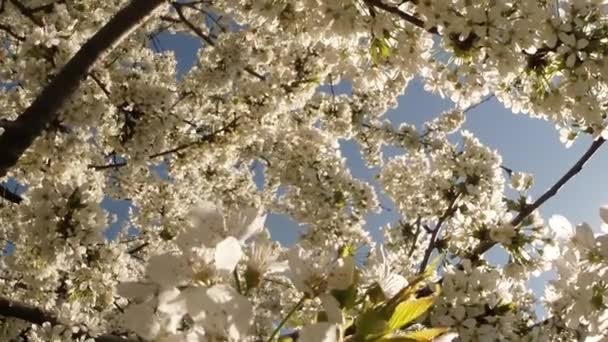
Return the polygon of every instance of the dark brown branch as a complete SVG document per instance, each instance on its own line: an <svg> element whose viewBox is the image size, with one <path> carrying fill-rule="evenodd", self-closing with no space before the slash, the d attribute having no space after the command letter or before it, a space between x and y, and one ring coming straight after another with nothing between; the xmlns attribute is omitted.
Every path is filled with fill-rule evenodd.
<svg viewBox="0 0 608 342"><path fill-rule="evenodd" d="M115 168L116 169L123 167L127 165L127 162L116 162L118 163L114 163L103 165L89 165L88 167L89 169L93 169L98 171Z"/></svg>
<svg viewBox="0 0 608 342"><path fill-rule="evenodd" d="M178 3L172 3L173 8L175 9L182 23L188 27L192 31L209 45L211 46L215 46L215 42L199 28L188 20L185 16L182 8L184 4Z"/></svg>
<svg viewBox="0 0 608 342"><path fill-rule="evenodd" d="M131 254L135 254L147 247L150 244L147 242L145 242L141 244L140 245L129 250L128 251L127 253L133 255Z"/></svg>
<svg viewBox="0 0 608 342"><path fill-rule="evenodd" d="M20 36L11 29L12 28L6 25L0 24L0 30L4 31L5 32L10 36L17 40L22 42L25 41L25 37Z"/></svg>
<svg viewBox="0 0 608 342"><path fill-rule="evenodd" d="M452 215L453 215L457 208L455 205L462 192L458 192L450 202L448 207L444 213L439 219L437 224L431 233L429 244L426 250L422 261L420 265L418 274L422 274L425 270L428 264L432 252L436 246L436 240L442 226L447 219Z"/></svg>
<svg viewBox="0 0 608 342"><path fill-rule="evenodd" d="M588 149L574 165L552 186L534 202L526 206L510 223L516 227L522 223L527 217L540 207L547 201L556 195L561 188L570 180L575 176L582 171L583 167L606 141L605 139L600 138L592 143ZM484 240L470 253L469 258L472 259L476 259L493 247L497 242L490 240Z"/></svg>
<svg viewBox="0 0 608 342"><path fill-rule="evenodd" d="M47 322L53 325L59 325L61 323L55 314L43 310L32 306L5 298L0 297L0 316L19 319L25 321L38 325L41 325ZM115 335L102 335L95 337L82 332L73 333L74 337L80 337L85 336L93 338L97 342L137 342L140 340L130 339Z"/></svg>
<svg viewBox="0 0 608 342"><path fill-rule="evenodd" d="M8 201L16 204L20 204L23 200L23 198L14 192L10 190L3 185L0 184L0 197L3 198Z"/></svg>
<svg viewBox="0 0 608 342"><path fill-rule="evenodd" d="M43 27L44 25L42 21L33 15L32 11L18 0L9 0L12 5L16 7L19 12L24 16L26 17L36 25L40 27Z"/></svg>
<svg viewBox="0 0 608 342"><path fill-rule="evenodd" d="M216 46L215 42L206 34L199 28L191 22L186 18L183 11L183 7L189 7L182 3L173 2L172 5L176 11L180 20L182 23L210 46ZM252 67L248 66L244 68L246 72L262 81L266 79L266 77L256 72Z"/></svg>
<svg viewBox="0 0 608 342"><path fill-rule="evenodd" d="M58 318L53 314L44 311L40 309L0 297L0 316L16 318L35 324L40 325L46 322L48 322L53 325L59 324Z"/></svg>
<svg viewBox="0 0 608 342"><path fill-rule="evenodd" d="M241 117L237 117L223 127L211 133L204 136L196 141L183 144L169 150L164 151L150 155L149 159L152 159L163 156L175 153L184 150L193 146L199 145L208 142L213 142L221 133L229 132L235 128L238 121Z"/></svg>
<svg viewBox="0 0 608 342"><path fill-rule="evenodd" d="M147 157L150 159L154 159L159 157L168 155L179 152L194 146L200 145L204 143L209 143L214 141L221 134L231 132L236 126L240 117L237 117L223 127L206 135L203 136L198 140L182 144L170 149L155 153ZM119 162L105 165L89 165L88 168L96 170L103 170L115 168L119 168L127 165L127 162Z"/></svg>
<svg viewBox="0 0 608 342"><path fill-rule="evenodd" d="M438 30L434 27L427 29L425 25L424 21L412 15L402 11L397 7L386 4L381 0L364 0L366 4L383 10L390 13L395 14L404 20L430 33L435 34L439 34Z"/></svg>
<svg viewBox="0 0 608 342"><path fill-rule="evenodd" d="M85 43L72 59L60 70L58 74L42 91L26 111L14 121L15 127L6 129L0 138L0 177L5 176L10 168L14 166L25 151L43 131L47 125L56 119L58 111L76 89L93 65L128 33L135 28L149 15L165 1L163 0L132 0L127 6L122 9L89 40ZM21 4L16 0L11 0L12 3Z"/></svg>

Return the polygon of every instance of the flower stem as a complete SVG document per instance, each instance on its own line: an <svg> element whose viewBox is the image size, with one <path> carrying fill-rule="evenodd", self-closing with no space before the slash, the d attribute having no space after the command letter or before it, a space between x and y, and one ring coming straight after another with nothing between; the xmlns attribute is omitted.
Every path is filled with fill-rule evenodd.
<svg viewBox="0 0 608 342"><path fill-rule="evenodd" d="M283 327L285 324L302 305L306 299L306 295L299 300L299 301L287 314L283 319L277 326L271 335L266 342L270 342L274 340L274 339Z"/></svg>
<svg viewBox="0 0 608 342"><path fill-rule="evenodd" d="M233 274L235 281L237 289L237 291L239 294L243 294L242 289L242 288L239 276L237 269L236 267L233 271Z"/></svg>

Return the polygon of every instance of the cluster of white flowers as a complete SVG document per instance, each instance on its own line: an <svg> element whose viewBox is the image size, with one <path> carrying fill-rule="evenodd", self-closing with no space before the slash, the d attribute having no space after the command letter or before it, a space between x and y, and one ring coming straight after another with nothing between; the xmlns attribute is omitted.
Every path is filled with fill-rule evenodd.
<svg viewBox="0 0 608 342"><path fill-rule="evenodd" d="M0 239L5 247L0 259L0 341L82 341L103 334L154 341L330 341L431 340L441 335L447 340L457 334L460 341L553 341L581 336L606 340L606 235L595 236L587 225L573 230L564 219L552 219L549 226L559 234L551 237L527 194L533 185L533 176L504 167L500 156L462 128L467 110L492 95L513 110L553 121L567 147L581 134L608 138L605 108L608 98L608 27L605 1L461 0L222 0L166 2L93 65L57 116L0 182ZM31 104L45 86L128 0L0 0L0 133ZM456 106L418 128L407 122L396 128L385 116L414 77L420 77L427 89L454 100ZM155 49L157 34L182 34L202 41L192 68L184 71L174 53ZM290 248L273 240L264 224L267 214L283 215L307 228ZM557 279L547 287L543 302L549 318L541 322L534 314L534 294L525 288L531 274L556 267ZM383 228L384 245L375 245L365 227L368 215L381 211L379 198L393 204L399 219ZM340 142L355 142L379 181L356 179L341 153ZM494 245L502 245L510 257L507 266L489 266L483 254ZM4 298L37 308L28 315L14 314ZM399 153L387 161L381 153L387 145ZM517 194L515 199L505 188L507 182ZM608 223L608 210L602 209L602 219Z"/></svg>
<svg viewBox="0 0 608 342"><path fill-rule="evenodd" d="M563 216L554 216L548 221L552 234L553 245L547 248L543 256L545 260L553 266L557 274L557 279L553 280L546 289L543 299L547 304L552 325L570 332L576 332L590 340L594 339L600 341L606 338L606 330L608 326L608 309L606 305L608 277L608 236L604 230L600 234L594 233L591 227L585 223L579 225L574 228ZM600 212L604 223L608 223L607 209L603 207Z"/></svg>

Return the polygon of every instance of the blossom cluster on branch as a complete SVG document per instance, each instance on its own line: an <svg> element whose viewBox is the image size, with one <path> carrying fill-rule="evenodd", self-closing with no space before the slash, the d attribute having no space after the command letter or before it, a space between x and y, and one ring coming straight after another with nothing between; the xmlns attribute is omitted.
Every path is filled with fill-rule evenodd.
<svg viewBox="0 0 608 342"><path fill-rule="evenodd" d="M331 0L203 0L179 1L143 0L0 0L0 241L0 341L218 341L604 341L608 339L608 233L595 234L587 224L574 228L561 216L546 222L537 210L582 169L608 138L608 8L604 0ZM493 97L512 110L554 123L566 148L580 135L592 135L594 142L584 155L542 196L531 200L532 175L505 167L499 154L462 127L468 111ZM452 100L456 106L419 127L406 123L397 127L384 117L416 76L429 91ZM175 53L156 49L157 36L186 35L202 42L193 67L179 74ZM292 247L271 239L265 220L267 214L283 215L306 228ZM376 244L364 226L369 215L385 210L379 198L388 198L400 219L381 229L385 241ZM354 141L378 179L359 179L353 175L339 145L343 141ZM550 270L556 273L542 295L526 286L531 277ZM485 253L497 245L509 256L506 265L488 262ZM113 200L129 208L128 218L117 218L110 209ZM388 159L382 152L388 145L400 152ZM608 225L608 207L600 208L601 219ZM336 92L338 84L351 86L352 91ZM537 317L538 307L543 306L547 317Z"/></svg>

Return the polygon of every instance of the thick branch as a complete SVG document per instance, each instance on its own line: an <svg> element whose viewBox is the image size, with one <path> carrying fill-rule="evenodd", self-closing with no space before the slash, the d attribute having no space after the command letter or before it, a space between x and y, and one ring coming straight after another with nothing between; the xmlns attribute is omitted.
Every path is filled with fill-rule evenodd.
<svg viewBox="0 0 608 342"><path fill-rule="evenodd" d="M8 201L16 204L20 204L23 200L23 198L3 185L0 184L0 197L3 198Z"/></svg>
<svg viewBox="0 0 608 342"><path fill-rule="evenodd" d="M14 318L29 322L37 325L41 325L46 322L50 323L52 325L57 325L61 323L55 314L43 310L38 308L21 303L5 298L0 297L0 316L10 318ZM135 342L138 340L129 339L114 335L101 335L96 337L91 336L97 342ZM74 334L82 336L82 333L76 333Z"/></svg>
<svg viewBox="0 0 608 342"><path fill-rule="evenodd" d="M132 0L127 6L122 9L103 27L89 40L85 43L72 59L64 66L58 74L43 90L26 111L14 121L14 127L6 129L0 138L0 177L5 176L10 168L14 166L25 151L43 131L47 125L57 118L57 112L75 90L93 65L128 33L135 28L149 15L165 1L163 0ZM13 4L20 4L17 0L13 0Z"/></svg>
<svg viewBox="0 0 608 342"><path fill-rule="evenodd" d="M531 214L551 198L555 196L564 185L575 176L582 171L583 167L606 141L605 139L599 138L598 140L594 141L588 149L574 165L552 186L534 202L526 206L510 223L514 226L518 226ZM474 259L480 256L494 246L497 242L489 240L485 240L470 253L469 257Z"/></svg>
<svg viewBox="0 0 608 342"><path fill-rule="evenodd" d="M59 324L59 321L56 316L43 310L20 303L4 298L0 298L0 316L16 318L35 324L40 325L46 322L48 322L53 325Z"/></svg>

